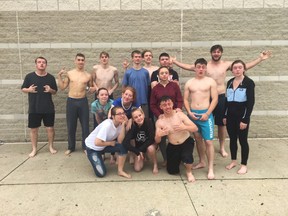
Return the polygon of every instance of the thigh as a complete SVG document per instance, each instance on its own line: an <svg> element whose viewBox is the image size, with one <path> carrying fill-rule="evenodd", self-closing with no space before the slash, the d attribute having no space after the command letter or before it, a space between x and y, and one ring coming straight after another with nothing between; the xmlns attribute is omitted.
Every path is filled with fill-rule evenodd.
<svg viewBox="0 0 288 216"><path fill-rule="evenodd" d="M47 114L43 114L43 122L45 127L52 127L54 126L55 118L55 113L45 113Z"/></svg>
<svg viewBox="0 0 288 216"><path fill-rule="evenodd" d="M180 172L179 167L181 160L181 149L177 146L170 144L168 144L166 152L167 152L167 170L169 174L176 174Z"/></svg>
<svg viewBox="0 0 288 216"><path fill-rule="evenodd" d="M37 128L41 126L42 116L41 114L31 113L29 113L28 118L28 127L31 128Z"/></svg>
<svg viewBox="0 0 288 216"><path fill-rule="evenodd" d="M182 161L187 164L192 164L194 161L193 156L194 142L193 138L189 137L182 145L181 158Z"/></svg>

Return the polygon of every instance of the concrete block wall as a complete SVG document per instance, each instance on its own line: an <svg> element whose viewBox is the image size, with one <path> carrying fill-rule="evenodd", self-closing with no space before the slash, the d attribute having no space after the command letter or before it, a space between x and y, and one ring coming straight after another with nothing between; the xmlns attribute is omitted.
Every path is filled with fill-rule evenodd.
<svg viewBox="0 0 288 216"><path fill-rule="evenodd" d="M241 59L247 62L257 58L261 50L268 49L274 53L272 58L249 70L247 74L256 81L256 102L251 125L250 137L286 137L288 94L288 24L287 20L288 8L288 0L259 0L255 1L241 0L184 0L180 1L164 0L57 0L9 0L0 2L0 94L1 98L0 117L0 140L6 142L21 142L29 139L29 130L27 126L27 95L21 93L20 87L26 74L34 70L34 59L38 56L45 56L48 60L48 71L55 76L62 67L69 69L74 67L73 62L76 52L83 52L86 56L86 71L91 71L93 65L98 63L98 54L105 49L111 56L111 64L119 69L121 79L124 73L121 64L124 59L130 59L130 52L135 49L151 49L154 54L154 64L158 63L158 55L164 51L187 63L193 63L195 59L201 57L210 58L209 50L212 45L218 43L224 46L223 59L230 60ZM67 91L60 91L53 97L56 108L56 140L67 141L66 121L65 116ZM180 75L181 87L194 73L176 68ZM46 141L46 136L43 127L40 131L40 141ZM78 124L77 136L80 140L80 124ZM92 102L94 96L88 95L89 101ZM89 127L92 131L92 115ZM119 96L120 87L115 95ZM231 72L227 71L229 77Z"/></svg>

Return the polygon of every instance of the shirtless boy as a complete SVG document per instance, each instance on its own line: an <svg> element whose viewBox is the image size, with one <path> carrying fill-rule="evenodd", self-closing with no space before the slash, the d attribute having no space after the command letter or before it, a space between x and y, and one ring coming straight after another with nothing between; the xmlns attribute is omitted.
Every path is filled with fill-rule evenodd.
<svg viewBox="0 0 288 216"><path fill-rule="evenodd" d="M147 71L148 69L150 80L151 78L152 73L158 69L160 67L152 65L152 61L153 57L152 51L148 50L144 50L142 53L142 57L144 61L144 64L143 69L144 67Z"/></svg>
<svg viewBox="0 0 288 216"><path fill-rule="evenodd" d="M175 110L173 110L173 102L169 96L163 96L160 101L160 107L163 111L163 117L158 119L156 122L155 142L158 143L161 141L161 137L167 136L169 142L167 148L167 172L170 174L177 174L180 172L179 167L182 160L186 169L186 173L188 182L195 182L195 178L192 173L193 154L194 142L193 138L190 137L190 133L198 131L196 125L182 112L178 112Z"/></svg>
<svg viewBox="0 0 288 216"><path fill-rule="evenodd" d="M92 75L93 77L94 87L96 87L95 91L97 92L99 88L106 88L108 91L109 95L113 100L113 93L117 88L119 85L119 77L117 68L110 65L109 64L109 53L102 51L99 56L100 60L100 64L93 66L93 70ZM113 79L114 81L114 86L113 83Z"/></svg>
<svg viewBox="0 0 288 216"><path fill-rule="evenodd" d="M214 154L214 147L212 141L214 137L214 121L213 117L212 112L216 106L218 101L217 86L216 82L211 78L205 76L206 72L207 65L207 61L202 58L195 60L195 77L187 81L184 87L184 105L187 112L192 121L196 124L198 128L198 132L194 133L195 138L200 161L194 168L195 169L205 167L205 146L206 148L206 154L208 161L208 179L215 179L213 168ZM204 146L202 141L204 138L205 145Z"/></svg>
<svg viewBox="0 0 288 216"><path fill-rule="evenodd" d="M85 140L89 133L89 112L88 101L86 96L86 92L87 86L93 86L92 77L90 73L86 72L84 68L85 62L85 57L82 53L78 53L75 58L75 62L76 68L66 72L64 67L58 74L58 84L60 89L63 90L69 87L68 94L66 110L66 115L68 134L68 149L64 154L68 155L74 151L75 151L76 141L76 137L77 119L79 118L81 124L82 130L82 149L86 152Z"/></svg>
<svg viewBox="0 0 288 216"><path fill-rule="evenodd" d="M215 45L210 48L211 59L207 65L207 76L212 78L216 81L217 85L218 99L218 104L213 112L215 119L215 123L218 127L218 135L220 146L220 153L223 157L227 157L228 153L225 150L226 127L224 125L222 121L224 114L225 110L224 106L225 102L225 89L226 91L225 81L227 70L231 70L232 61L225 61L221 59L223 52L223 47L220 45ZM258 58L246 64L246 68L249 69L255 66L263 61L267 59L271 56L271 51L263 51ZM195 71L195 65L185 64L177 61L176 58L171 58L171 61L178 66L184 69L188 70Z"/></svg>

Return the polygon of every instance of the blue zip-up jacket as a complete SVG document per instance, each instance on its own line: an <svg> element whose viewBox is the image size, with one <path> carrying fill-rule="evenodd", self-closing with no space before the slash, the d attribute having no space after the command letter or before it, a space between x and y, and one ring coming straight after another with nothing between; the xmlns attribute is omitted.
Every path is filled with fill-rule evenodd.
<svg viewBox="0 0 288 216"><path fill-rule="evenodd" d="M255 101L255 84L253 80L246 76L245 75L243 80L235 90L233 88L233 82L235 78L235 77L231 79L227 82L226 97L225 110L225 118L234 116L235 117L241 118L241 122L245 123L249 123L251 114L252 112Z"/></svg>

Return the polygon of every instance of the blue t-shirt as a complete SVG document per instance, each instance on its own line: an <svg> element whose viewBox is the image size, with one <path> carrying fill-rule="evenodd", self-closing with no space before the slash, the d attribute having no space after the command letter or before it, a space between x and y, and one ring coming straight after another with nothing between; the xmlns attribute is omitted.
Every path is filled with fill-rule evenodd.
<svg viewBox="0 0 288 216"><path fill-rule="evenodd" d="M133 69L135 68L130 68L130 69L126 71L123 78L122 83L123 86L130 86L135 88L136 90L136 94L137 98L136 99L137 103L141 105L144 104L148 104L148 89L150 85L150 79L148 70L142 68L138 70Z"/></svg>
<svg viewBox="0 0 288 216"><path fill-rule="evenodd" d="M135 107L139 108L141 106L136 102L132 103L132 105L130 107L126 108L122 106L122 97L118 97L120 98L115 99L113 103L113 106L119 106L123 108L124 112L125 112L128 119L130 119L132 117L131 112L133 107Z"/></svg>

